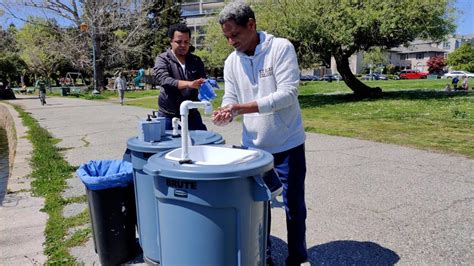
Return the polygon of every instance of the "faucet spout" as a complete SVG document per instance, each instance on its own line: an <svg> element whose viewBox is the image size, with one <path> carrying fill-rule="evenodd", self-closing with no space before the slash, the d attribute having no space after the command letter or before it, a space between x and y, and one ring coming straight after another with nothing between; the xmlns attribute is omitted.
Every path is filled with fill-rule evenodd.
<svg viewBox="0 0 474 266"><path fill-rule="evenodd" d="M189 153L189 136L188 121L189 109L204 108L205 113L208 114L212 112L212 107L211 103L207 101L195 102L187 100L182 102L180 106L181 124L181 137L182 147L181 158L181 162L190 162Z"/></svg>
<svg viewBox="0 0 474 266"><path fill-rule="evenodd" d="M176 137L179 136L178 130L178 126L181 126L181 122L180 119L175 117L175 118L172 119L172 136Z"/></svg>

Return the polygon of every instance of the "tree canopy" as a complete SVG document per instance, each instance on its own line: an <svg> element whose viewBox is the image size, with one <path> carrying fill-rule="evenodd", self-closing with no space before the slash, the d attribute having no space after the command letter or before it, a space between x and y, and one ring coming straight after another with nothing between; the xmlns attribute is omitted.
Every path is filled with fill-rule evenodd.
<svg viewBox="0 0 474 266"><path fill-rule="evenodd" d="M464 43L457 49L448 55L447 62L447 63L452 69L457 70L463 70L471 72L474 72L474 47L468 43Z"/></svg>
<svg viewBox="0 0 474 266"><path fill-rule="evenodd" d="M49 78L57 69L59 62L65 59L62 53L58 53L58 44L61 43L61 35L55 30L53 29L59 26L53 21L48 21L31 18L32 23L26 24L17 32L17 40L20 47L20 56L27 64L29 69L35 73Z"/></svg>
<svg viewBox="0 0 474 266"><path fill-rule="evenodd" d="M270 0L254 1L256 9L257 24L261 28L280 36L286 37L292 41L297 49L302 65L309 65L314 64L313 54L317 54L322 61L329 56L334 56L338 71L342 76L347 85L359 96L369 96L380 92L373 90L355 78L349 67L349 57L358 51L366 51L373 47L390 48L409 43L417 38L437 40L441 40L455 29L453 11L450 0L431 1L427 0L419 1L406 0L392 1L381 0L361 1L292 0L274 1Z"/></svg>
<svg viewBox="0 0 474 266"><path fill-rule="evenodd" d="M180 15L180 0L125 0L121 1L111 0L103 0L99 1L91 0L52 1L42 0L22 0L12 1L4 0L3 7L18 6L27 6L41 10L41 14L59 16L69 21L74 26L60 27L45 23L44 19L36 18L29 18L24 27L33 27L30 25L40 25L50 28L50 36L44 36L48 41L42 44L45 48L24 46L23 57L29 60L28 64L32 66L34 56L33 49L41 50L37 57L42 57L42 62L55 59L50 56L46 58L46 50L51 50L64 57L57 61L58 66L72 66L76 69L91 74L93 66L96 70L96 81L99 89L105 85L106 69L113 73L117 68L134 69L152 66L156 54L165 48L169 43L165 37L169 25L181 20ZM79 30L81 25L88 25L85 33ZM95 67L93 64L92 55L95 51ZM51 38L55 32L61 38ZM12 16L16 17L8 7L7 10ZM38 71L37 63L34 71ZM26 52L31 55L25 57ZM42 30L43 35L47 30ZM64 59L67 64L62 64ZM28 40L28 36L22 36Z"/></svg>

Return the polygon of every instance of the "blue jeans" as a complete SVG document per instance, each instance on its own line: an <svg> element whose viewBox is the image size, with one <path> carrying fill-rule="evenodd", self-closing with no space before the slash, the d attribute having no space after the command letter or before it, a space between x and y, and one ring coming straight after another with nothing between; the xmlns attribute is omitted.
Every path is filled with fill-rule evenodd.
<svg viewBox="0 0 474 266"><path fill-rule="evenodd" d="M207 128L203 123L202 118L199 112L197 111L192 111L194 112L189 112L188 119L188 129L191 130L207 130ZM172 116L168 116L162 113L163 112L158 112L158 116L161 117L165 117L166 119L166 130L172 130L172 121L173 117Z"/></svg>
<svg viewBox="0 0 474 266"><path fill-rule="evenodd" d="M282 195L286 213L288 252L288 256L286 260L286 265L298 265L303 262L307 261L308 257L306 243L306 224L305 222L307 214L305 202L305 187L304 185L306 172L305 149L304 144L301 145L284 152L273 154L275 168L283 185L283 191ZM271 208L269 208L268 217L269 224L268 227L268 239L267 244L268 246L267 255L268 257L271 245L270 240Z"/></svg>

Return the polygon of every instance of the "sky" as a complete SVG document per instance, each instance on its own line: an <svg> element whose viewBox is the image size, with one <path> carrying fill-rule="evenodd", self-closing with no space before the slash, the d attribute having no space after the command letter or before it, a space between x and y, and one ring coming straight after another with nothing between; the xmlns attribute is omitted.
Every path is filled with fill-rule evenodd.
<svg viewBox="0 0 474 266"><path fill-rule="evenodd" d="M474 34L474 0L456 0L456 8L462 11L458 16L456 20L457 29L455 33L463 35L470 34ZM14 23L17 27L21 27L24 22L18 19L14 18L6 12L3 16L0 16L0 25L4 28L8 27L9 24ZM37 9L31 8L26 9L24 8L21 10L12 10L20 17L25 18L29 15L34 15L44 17L48 15ZM57 18L58 22L63 25L70 25L71 23L61 18ZM3 4L7 2L13 2L6 0L0 0L0 10Z"/></svg>

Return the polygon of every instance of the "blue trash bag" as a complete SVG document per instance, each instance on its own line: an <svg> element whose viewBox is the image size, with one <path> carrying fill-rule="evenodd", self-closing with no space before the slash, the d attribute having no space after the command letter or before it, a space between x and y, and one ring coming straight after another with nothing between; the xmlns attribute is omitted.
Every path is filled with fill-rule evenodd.
<svg viewBox="0 0 474 266"><path fill-rule="evenodd" d="M120 160L92 160L85 164L83 164L76 170L76 174L89 190L100 190L117 187L125 187L133 182L133 170L132 163Z"/></svg>
<svg viewBox="0 0 474 266"><path fill-rule="evenodd" d="M214 91L213 87L210 82L210 80L206 80L200 87L198 97L199 100L201 101L205 100L206 101L210 101L214 99L217 96Z"/></svg>

